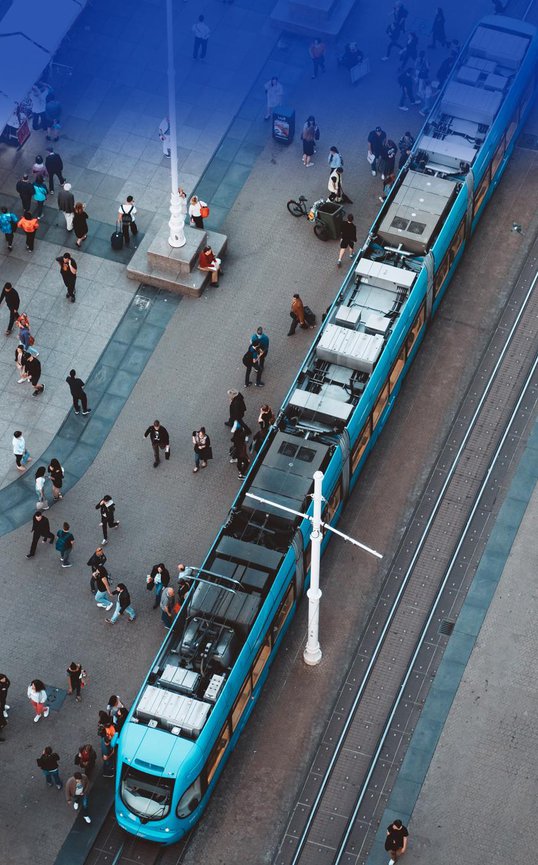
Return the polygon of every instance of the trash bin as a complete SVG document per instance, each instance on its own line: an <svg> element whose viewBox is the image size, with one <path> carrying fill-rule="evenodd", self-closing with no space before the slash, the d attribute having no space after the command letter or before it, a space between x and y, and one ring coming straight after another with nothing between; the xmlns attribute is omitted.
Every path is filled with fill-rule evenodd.
<svg viewBox="0 0 538 865"><path fill-rule="evenodd" d="M335 202L327 201L317 207L317 218L327 229L331 239L339 239L341 235L341 231L342 227L344 210L342 205Z"/></svg>
<svg viewBox="0 0 538 865"><path fill-rule="evenodd" d="M287 107L280 106L273 110L272 119L272 134L274 139L280 143L289 144L292 142L295 131L295 110Z"/></svg>

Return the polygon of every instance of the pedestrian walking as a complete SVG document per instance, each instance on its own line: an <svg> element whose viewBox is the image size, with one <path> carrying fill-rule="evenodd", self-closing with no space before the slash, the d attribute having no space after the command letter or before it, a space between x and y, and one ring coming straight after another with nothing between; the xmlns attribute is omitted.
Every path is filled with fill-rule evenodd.
<svg viewBox="0 0 538 865"><path fill-rule="evenodd" d="M390 862L395 863L406 852L407 846L407 840L409 835L407 827L405 827L400 819L395 819L387 828L387 836L385 842L385 850L390 853Z"/></svg>
<svg viewBox="0 0 538 865"><path fill-rule="evenodd" d="M59 209L64 215L67 231L71 231L73 228L75 203L74 196L71 190L72 188L71 183L65 182L59 192L57 201Z"/></svg>
<svg viewBox="0 0 538 865"><path fill-rule="evenodd" d="M32 175L35 181L38 176L41 176L43 180L48 179L48 172L44 163L42 156L38 154L32 167Z"/></svg>
<svg viewBox="0 0 538 865"><path fill-rule="evenodd" d="M37 764L43 773L47 786L52 788L55 785L59 791L63 786L59 773L59 766L60 756L49 746L44 748L40 757L36 759Z"/></svg>
<svg viewBox="0 0 538 865"><path fill-rule="evenodd" d="M264 87L266 95L266 113L264 119L269 120L275 108L276 108L282 104L284 92L283 87L277 76L273 76L269 81L265 83Z"/></svg>
<svg viewBox="0 0 538 865"><path fill-rule="evenodd" d="M308 325L305 320L304 309L304 304L299 294L294 294L292 300L290 311L290 316L292 320L287 336L294 335L298 324L304 329L308 329Z"/></svg>
<svg viewBox="0 0 538 865"><path fill-rule="evenodd" d="M16 190L20 197L23 212L30 211L31 209L31 202L34 192L33 183L29 180L29 175L25 173L18 181L16 185Z"/></svg>
<svg viewBox="0 0 538 865"><path fill-rule="evenodd" d="M161 121L159 128L159 138L162 143L163 155L168 158L171 158L170 133L170 126L169 117L165 116Z"/></svg>
<svg viewBox="0 0 538 865"><path fill-rule="evenodd" d="M159 420L155 420L152 425L147 428L144 434L144 438L149 437L152 445L154 456L154 460L153 467L157 467L160 462L160 450L164 450L166 460L170 459L170 443L168 430L162 425Z"/></svg>
<svg viewBox="0 0 538 865"><path fill-rule="evenodd" d="M50 194L54 194L54 177L57 177L61 186L66 182L63 173L63 162L59 154L57 154L52 146L47 149L48 154L45 160L45 165L49 179L49 190Z"/></svg>
<svg viewBox="0 0 538 865"><path fill-rule="evenodd" d="M10 282L6 282L3 287L0 297L0 306L4 300L9 311L9 321L5 333L6 337L10 335L19 313L20 297L17 291L15 290Z"/></svg>
<svg viewBox="0 0 538 865"><path fill-rule="evenodd" d="M73 809L80 812L85 822L89 824L92 822L88 812L88 802L89 780L87 776L82 772L76 771L67 781L65 789L66 800L68 805L73 804Z"/></svg>
<svg viewBox="0 0 538 865"><path fill-rule="evenodd" d="M37 723L41 717L47 718L51 709L46 705L47 699L46 686L41 680L35 679L29 684L27 691L27 695L33 707L35 713L34 722Z"/></svg>
<svg viewBox="0 0 538 865"><path fill-rule="evenodd" d="M84 675L84 671L81 664L72 660L66 671L68 683L67 693L70 695L75 693L77 703L81 701L81 691Z"/></svg>
<svg viewBox="0 0 538 865"><path fill-rule="evenodd" d="M408 107L405 103L407 99L410 104L419 104L419 100L415 100L413 90L413 76L410 69L406 69L399 74L397 79L400 86L401 96L400 94L399 110L408 111Z"/></svg>
<svg viewBox="0 0 538 865"><path fill-rule="evenodd" d="M424 103L426 86L429 81L430 73L430 66L426 56L426 52L422 49L418 55L415 65L415 77L417 84L417 93L418 99Z"/></svg>
<svg viewBox="0 0 538 865"><path fill-rule="evenodd" d="M320 70L323 74L325 71L325 56L326 48L324 43L318 38L314 38L309 47L309 54L313 64L313 70L312 79L316 79Z"/></svg>
<svg viewBox="0 0 538 865"><path fill-rule="evenodd" d="M69 387L73 403L74 413L78 415L82 406L82 414L86 415L92 411L88 406L87 396L84 390L85 384L77 375L75 369L71 369L66 381Z"/></svg>
<svg viewBox="0 0 538 865"><path fill-rule="evenodd" d="M352 203L352 201L343 190L342 177L343 179L343 168L340 167L333 170L329 176L328 187L329 194L328 196L329 200L338 203Z"/></svg>
<svg viewBox="0 0 538 865"><path fill-rule="evenodd" d="M398 143L398 147L400 154L400 156L398 168L401 169L407 161L411 152L412 148L414 144L414 138L409 131L406 131L400 139Z"/></svg>
<svg viewBox="0 0 538 865"><path fill-rule="evenodd" d="M188 212L191 224L200 229L204 229L204 213L207 217L209 209L207 204L196 196L194 194L190 200Z"/></svg>
<svg viewBox="0 0 538 865"><path fill-rule="evenodd" d="M54 142L58 141L60 133L61 123L62 107L58 100L51 93L47 99L45 120L46 124L46 140Z"/></svg>
<svg viewBox="0 0 538 865"><path fill-rule="evenodd" d="M70 562L70 557L74 544L74 537L70 530L70 526L68 522L64 522L62 529L58 530L57 534L57 538L55 546L56 550L60 553L60 557L62 568L69 568L73 566Z"/></svg>
<svg viewBox="0 0 538 865"><path fill-rule="evenodd" d="M367 159L370 165L372 177L377 175L377 164L382 155L384 145L387 137L385 132L380 126L376 126L368 135L367 144L368 144Z"/></svg>
<svg viewBox="0 0 538 865"><path fill-rule="evenodd" d="M210 35L210 30L205 21L205 17L202 13L198 18L197 22L193 25L192 30L194 35L193 54L193 59L198 59L199 55L202 60L206 57L208 42Z"/></svg>
<svg viewBox="0 0 538 865"><path fill-rule="evenodd" d="M402 2L395 2L393 9L393 20L396 25L400 28L402 32L405 32L406 22L408 15L408 11Z"/></svg>
<svg viewBox="0 0 538 865"><path fill-rule="evenodd" d="M378 167L380 171L382 180L389 175L394 173L396 155L397 153L397 144L391 139L387 139L383 147L382 154L379 161Z"/></svg>
<svg viewBox="0 0 538 865"><path fill-rule="evenodd" d="M211 284L214 288L219 286L219 276L224 273L221 266L221 259L215 256L210 245L206 245L200 253L199 258L198 269L202 272L207 272L211 274Z"/></svg>
<svg viewBox="0 0 538 865"><path fill-rule="evenodd" d="M350 260L353 258L354 250L354 246L357 240L357 234L353 214L349 213L342 225L340 240L340 248L337 262L337 266L341 267L343 257L348 250Z"/></svg>
<svg viewBox="0 0 538 865"><path fill-rule="evenodd" d="M41 363L35 355L29 353L25 363L25 368L28 378L28 379L34 388L32 395L37 396L43 393L45 386L44 384L40 383L41 374L42 372Z"/></svg>
<svg viewBox="0 0 538 865"><path fill-rule="evenodd" d="M316 137L319 139L319 129L316 124L314 116L310 115L307 119L302 130L301 137L303 153L302 159L304 167L311 167L314 163L310 160L314 154Z"/></svg>
<svg viewBox="0 0 538 865"><path fill-rule="evenodd" d="M26 443L21 431L17 430L13 432L12 447L17 469L22 472L26 471L26 464L32 459L26 447Z"/></svg>
<svg viewBox="0 0 538 865"><path fill-rule="evenodd" d="M88 235L88 215L85 209L85 203L77 202L74 208L74 213L73 226L75 234L77 238L76 245L80 248L82 242L86 240Z"/></svg>
<svg viewBox="0 0 538 865"><path fill-rule="evenodd" d="M194 458L195 466L193 469L193 473L198 472L200 467L207 467L207 462L213 458L213 456L210 439L206 432L205 427L202 426L199 430L192 432L192 439L194 451Z"/></svg>
<svg viewBox="0 0 538 865"><path fill-rule="evenodd" d="M102 548L103 547L97 547L94 553L92 554L86 564L91 568L92 572L99 566L106 564L107 558Z"/></svg>
<svg viewBox="0 0 538 865"><path fill-rule="evenodd" d="M97 756L93 746L89 743L88 743L80 746L80 747L74 759L74 763L78 766L82 774L84 774L89 778L92 776L95 765Z"/></svg>
<svg viewBox="0 0 538 865"><path fill-rule="evenodd" d="M151 572L147 575L146 582L146 587L148 591L155 590L155 598L153 606L153 610L159 606L160 598L164 588L168 587L170 580L170 574L164 563L159 563L152 568Z"/></svg>
<svg viewBox="0 0 538 865"><path fill-rule="evenodd" d="M92 571L92 580L96 586L95 597L95 601L97 606L109 611L113 607L112 590L110 583L108 571L103 564L98 564Z"/></svg>
<svg viewBox="0 0 538 865"><path fill-rule="evenodd" d="M401 71L405 69L409 63L413 63L417 61L418 45L418 38L415 32L410 32L407 37L405 45L400 54L400 69Z"/></svg>
<svg viewBox="0 0 538 865"><path fill-rule="evenodd" d="M389 23L386 29L386 34L388 37L388 42L385 54L381 59L384 61L388 61L393 48L397 48L402 51L402 46L399 41L400 38L403 32L401 27L393 21Z"/></svg>
<svg viewBox="0 0 538 865"><path fill-rule="evenodd" d="M38 500L36 506L37 510L45 510L49 509L49 505L45 495L44 489L46 481L46 470L43 465L36 470L35 477L35 489Z"/></svg>
<svg viewBox="0 0 538 865"><path fill-rule="evenodd" d="M264 331L262 326L257 326L256 333L251 336L251 344L256 337L258 340L258 361L262 372L263 372L269 349L269 337Z"/></svg>
<svg viewBox="0 0 538 865"><path fill-rule="evenodd" d="M10 706L6 702L7 695L10 684L10 680L4 673L0 673L0 742L6 742L4 735L3 737L3 732L8 722L8 715Z"/></svg>
<svg viewBox="0 0 538 865"><path fill-rule="evenodd" d="M50 529L50 524L48 518L44 516L41 511L37 511L32 518L32 526L31 530L32 536L32 540L29 554L25 557L29 558L34 557L39 539L41 538L43 544L48 540L51 545L54 540L54 535Z"/></svg>
<svg viewBox="0 0 538 865"><path fill-rule="evenodd" d="M259 341L257 337L254 337L249 346L242 359L242 362L245 367L245 387L247 388L251 386L250 377L253 370L256 374L256 379L255 383L256 387L263 387L265 383L261 381L262 371L259 364L258 353Z"/></svg>
<svg viewBox="0 0 538 865"><path fill-rule="evenodd" d="M53 500L56 501L62 499L61 489L62 489L64 474L64 470L58 459L52 458L48 467L49 477L51 481L53 493Z"/></svg>
<svg viewBox="0 0 538 865"><path fill-rule="evenodd" d="M131 599L127 588L124 583L119 582L111 594L116 597L116 604L114 612L111 617L104 620L109 624L114 625L121 614L122 615L126 613L130 622L133 622L136 618L136 613L131 604Z"/></svg>
<svg viewBox="0 0 538 865"><path fill-rule="evenodd" d="M108 528L117 528L119 524L115 517L115 503L110 495L106 495L96 504L95 509L100 510L101 519L100 526L102 526L103 532L103 537L102 544L104 545L108 543Z"/></svg>
<svg viewBox="0 0 538 865"><path fill-rule="evenodd" d="M175 593L173 587L169 587L163 591L160 601L161 620L166 628L170 628L175 616L175 610L176 602Z"/></svg>
<svg viewBox="0 0 538 865"><path fill-rule="evenodd" d="M250 429L243 419L246 412L246 405L244 399L243 394L234 389L229 389L227 393L229 401L229 420L224 422L226 426L232 427L235 421L239 421L242 426L247 430L247 434L251 433Z"/></svg>
<svg viewBox="0 0 538 865"><path fill-rule="evenodd" d="M32 127L35 132L46 127L46 105L47 95L50 94L50 88L42 82L37 82L31 89L30 94L32 113Z"/></svg>
<svg viewBox="0 0 538 865"><path fill-rule="evenodd" d="M249 461L247 449L247 435L245 430L239 423L235 423L232 429L232 435L233 453L230 459L230 463L237 463L238 473L238 478L243 480L249 465Z"/></svg>
<svg viewBox="0 0 538 865"><path fill-rule="evenodd" d="M40 353L34 348L35 340L30 331L30 324L29 319L26 313L20 313L15 322L18 329L18 335L19 341L26 353L31 354L37 357Z"/></svg>
<svg viewBox="0 0 538 865"><path fill-rule="evenodd" d="M431 33L432 39L431 43L428 47L432 49L436 48L438 43L445 48L447 47L447 41L445 31L445 20L443 8L438 6L433 20Z"/></svg>
<svg viewBox="0 0 538 865"><path fill-rule="evenodd" d="M328 159L327 159L330 170L332 171L338 168L343 168L343 159L337 147L335 146L331 146L329 152Z"/></svg>
<svg viewBox="0 0 538 865"><path fill-rule="evenodd" d="M121 222L124 243L126 246L130 246L130 236L132 235L134 239L138 233L138 228L136 222L136 216L137 210L135 205L133 196L129 195L119 209L117 220L120 224Z"/></svg>
<svg viewBox="0 0 538 865"><path fill-rule="evenodd" d="M64 252L64 254L56 258L60 268L60 272L64 285L67 290L66 295L66 299L70 299L74 303L75 299L77 272L77 265L75 261L68 252Z"/></svg>
<svg viewBox="0 0 538 865"><path fill-rule="evenodd" d="M27 209L19 220L17 226L22 229L26 237L26 250L32 252L34 249L36 231L39 227L39 223L38 219L33 217L30 209Z"/></svg>
<svg viewBox="0 0 538 865"><path fill-rule="evenodd" d="M13 246L14 232L18 222L18 217L6 207L1 207L0 212L0 230L4 235L6 242L8 251L11 251Z"/></svg>
<svg viewBox="0 0 538 865"><path fill-rule="evenodd" d="M39 174L36 178L33 185L34 191L33 199L36 203L36 208L34 216L39 220L42 216L44 204L47 198L47 194L48 194L43 175Z"/></svg>

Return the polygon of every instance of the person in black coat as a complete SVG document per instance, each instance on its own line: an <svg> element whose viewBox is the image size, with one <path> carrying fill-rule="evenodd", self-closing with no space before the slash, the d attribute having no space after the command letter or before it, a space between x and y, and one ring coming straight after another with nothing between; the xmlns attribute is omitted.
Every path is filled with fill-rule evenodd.
<svg viewBox="0 0 538 865"><path fill-rule="evenodd" d="M108 528L116 528L120 524L115 518L115 504L110 495L106 495L96 504L95 509L100 510L101 520L100 524L103 529L103 537L102 544L104 545L108 543Z"/></svg>
<svg viewBox="0 0 538 865"><path fill-rule="evenodd" d="M75 261L67 251L61 256L57 257L56 260L60 267L60 271L63 282L67 290L66 298L71 300L71 302L75 302L75 294L77 274L77 265Z"/></svg>
<svg viewBox="0 0 538 865"><path fill-rule="evenodd" d="M234 456L230 459L230 463L237 462L238 474L239 479L244 478L247 469L249 465L249 460L247 450L247 435L245 429L241 426L240 422L236 422L232 431L233 452Z"/></svg>
<svg viewBox="0 0 538 865"><path fill-rule="evenodd" d="M77 378L75 369L71 369L69 375L66 379L66 382L69 386L73 402L74 411L77 416L80 412L79 400L82 406L82 414L87 415L91 410L88 406L87 396L84 391L85 383L79 378Z"/></svg>
<svg viewBox="0 0 538 865"><path fill-rule="evenodd" d="M20 300L19 293L15 290L10 282L6 282L0 295L0 305L5 300L6 305L10 312L9 322L5 334L6 336L11 334L12 329L19 312Z"/></svg>
<svg viewBox="0 0 538 865"><path fill-rule="evenodd" d="M229 412L229 420L224 424L227 426L232 427L236 421L242 425L248 435L251 435L251 430L243 419L246 412L246 406L243 395L235 390L229 390L228 395L230 399Z"/></svg>
<svg viewBox="0 0 538 865"><path fill-rule="evenodd" d="M63 173L63 162L59 154L55 153L54 148L50 147L48 149L48 155L45 160L45 166L49 176L49 190L50 194L54 194L54 176L57 176L61 185L62 185L66 182Z"/></svg>
<svg viewBox="0 0 538 865"><path fill-rule="evenodd" d="M107 558L103 551L101 547L98 547L93 554L92 554L87 562L87 564L93 572L98 566L104 565L107 560Z"/></svg>
<svg viewBox="0 0 538 865"><path fill-rule="evenodd" d="M38 358L30 354L29 353L25 361L25 370L34 388L32 396L36 396L43 393L45 387L44 384L40 383L41 374L42 370L41 363Z"/></svg>
<svg viewBox="0 0 538 865"><path fill-rule="evenodd" d="M34 557L39 539L41 537L43 544L48 540L51 545L54 540L54 534L51 532L49 520L38 510L34 515L32 521L32 541L30 551L26 557L29 558Z"/></svg>
<svg viewBox="0 0 538 865"><path fill-rule="evenodd" d="M30 182L28 174L24 174L20 180L16 183L16 190L20 197L23 212L31 211L31 204L34 193L34 186L32 182Z"/></svg>
<svg viewBox="0 0 538 865"><path fill-rule="evenodd" d="M342 223L339 255L336 266L341 267L342 260L346 251L349 250L349 257L353 258L354 246L357 240L356 225L355 227L353 214L349 213L346 219L347 220Z"/></svg>
<svg viewBox="0 0 538 865"><path fill-rule="evenodd" d="M166 428L162 426L159 420L155 420L152 425L147 428L144 434L144 438L150 437L154 455L154 461L153 466L156 467L160 464L160 449L164 450L166 460L170 459L170 453L169 434Z"/></svg>

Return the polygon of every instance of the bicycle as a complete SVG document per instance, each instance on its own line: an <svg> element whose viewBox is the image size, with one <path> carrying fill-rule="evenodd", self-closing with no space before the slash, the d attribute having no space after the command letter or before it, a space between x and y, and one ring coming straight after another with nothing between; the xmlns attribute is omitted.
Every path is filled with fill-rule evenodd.
<svg viewBox="0 0 538 865"><path fill-rule="evenodd" d="M314 223L314 232L319 239L325 241L329 240L329 232L327 226L318 219L317 212L317 207L325 202L323 198L315 201L311 208L307 208L306 203L308 199L302 195L296 200L289 200L286 205L290 214L297 218L305 215L309 221Z"/></svg>

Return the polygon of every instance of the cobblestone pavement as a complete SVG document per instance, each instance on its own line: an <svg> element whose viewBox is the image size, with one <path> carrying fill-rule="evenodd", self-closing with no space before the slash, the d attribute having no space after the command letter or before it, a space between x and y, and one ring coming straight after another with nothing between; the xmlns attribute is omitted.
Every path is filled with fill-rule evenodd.
<svg viewBox="0 0 538 865"><path fill-rule="evenodd" d="M377 87L392 88L395 70L376 61L372 80L353 90L332 61L324 81L311 82L309 65L300 58L293 40L278 69L293 96L299 120L314 110L323 132L317 166L307 172L301 167L299 142L284 150L268 142L224 225L232 241L220 289L207 292L200 301L182 300L93 465L62 501L48 512L54 531L68 518L76 538L73 569L62 571L52 550L41 546L30 566L24 557L29 540L28 525L0 539L0 595L4 599L1 637L4 665L13 683L10 695L11 712L4 771L6 782L0 792L7 865L33 864L38 843L42 862L51 864L72 822L72 814L36 773L35 758L47 743L60 750L64 776L81 741L95 741L96 714L114 690L131 701L163 634L145 591L146 568L158 560L199 562L225 514L238 485L235 468L227 462L226 389L242 383L241 357L253 328L261 323L272 338L263 399L277 407L287 390L309 342L306 333L286 339L290 294L298 290L319 314L332 299L342 276L335 268L336 245L319 243L305 220L293 220L285 210L285 200L297 191L313 199L326 191L325 151L334 142L342 148L360 238L364 236L378 206L379 180L370 177L364 155L367 131L380 121L395 139L407 128L417 131L421 120L417 112L402 117L394 101L380 107ZM242 838L247 852L275 832L274 819L263 811L260 795L266 783L279 820L293 792L280 764L269 770L274 753L262 752L267 726L276 725L295 694L287 688L293 682L302 698L295 739L289 736L289 761L296 756L297 740L307 757L319 731L318 706L330 705L336 678L382 577L371 564L334 548L326 556L328 581L324 642L326 665L315 672L316 694L312 695L312 676L299 666L302 614L269 684L268 695L223 779L198 838L208 863L233 861L228 854L245 810L226 814L226 803L251 802L261 822ZM365 488L373 493L370 506L355 498L344 529L389 552L426 469L408 420L431 405L420 390L415 395L409 385L409 402L401 401L405 440L388 430L365 474ZM107 549L111 573L129 585L139 615L136 625L106 626L89 593L86 560L101 538L93 505L107 491L117 500L120 524ZM89 671L89 686L80 705L66 701L60 711L34 726L24 693L31 678L41 675L48 684L63 686L65 668L75 655ZM454 346L462 335L477 353L485 323L496 314L485 291L468 300L466 326L460 324L457 307L448 306L447 343ZM429 429L420 431L420 444L434 446L445 425L443 411L456 400L467 373L456 358L445 374L445 389ZM141 433L158 416L172 435L172 460L153 470L151 450ZM193 476L190 432L204 422L212 438L215 460L208 469ZM115 122L120 112L151 103L152 130L163 112L145 90L109 113L107 122ZM422 377L442 356L443 340L438 332L438 340L415 366ZM87 202L89 214L106 221L112 205L101 208L99 191ZM358 10L351 25L362 33L380 22L366 21L364 10ZM93 119L80 118L80 141L94 132ZM260 392L247 396L250 419L255 422ZM222 844L210 846L223 817L228 818ZM402 439L409 457L395 482L394 469L401 461ZM509 235L509 253L517 254L521 237ZM431 10L424 5L420 32L425 33ZM341 606L349 586L357 607ZM152 131L145 144L159 159ZM125 191L124 184L110 197L115 206ZM223 56L229 57L224 30L220 31ZM150 183L142 210L150 211ZM209 3L207 8L225 14L220 4ZM103 168L102 187L113 170ZM380 507L390 488L391 504ZM382 465L389 450L392 463Z"/></svg>

